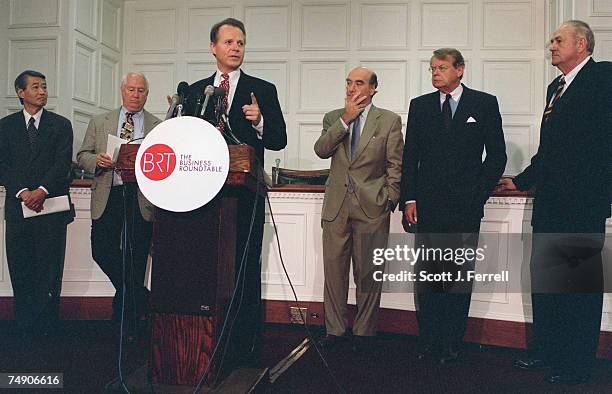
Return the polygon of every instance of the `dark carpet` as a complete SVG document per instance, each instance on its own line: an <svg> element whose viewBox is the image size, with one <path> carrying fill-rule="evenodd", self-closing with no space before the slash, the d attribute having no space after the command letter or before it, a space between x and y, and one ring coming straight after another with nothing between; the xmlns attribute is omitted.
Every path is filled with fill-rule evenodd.
<svg viewBox="0 0 612 394"><path fill-rule="evenodd" d="M552 385L544 381L547 372L523 372L511 368L513 360L523 354L522 350L466 345L461 361L448 365L441 365L433 360L420 361L415 358L417 343L415 337L389 334L382 334L369 352L356 354L349 347L328 353L326 357L331 371L338 382L337 386L313 347L267 388L269 393L333 393L337 392L356 393L612 393L612 362L599 360L590 381L580 386ZM24 341L13 331L13 321L2 321L0 325L0 372L62 372L64 376L64 390L39 390L35 392L102 393L106 385L118 377L118 341L115 327L109 321L64 321L60 332L52 336ZM260 366L272 367L289 354L307 336L300 326L265 325L265 343ZM147 362L148 344L146 337L137 342L126 345L122 368L126 376ZM30 389L10 390L0 389L2 393L17 393L34 392Z"/></svg>

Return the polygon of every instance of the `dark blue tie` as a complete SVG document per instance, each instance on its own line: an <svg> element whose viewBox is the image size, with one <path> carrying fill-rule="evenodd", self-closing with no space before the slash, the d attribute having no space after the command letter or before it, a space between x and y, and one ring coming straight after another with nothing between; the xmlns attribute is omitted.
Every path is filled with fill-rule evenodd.
<svg viewBox="0 0 612 394"><path fill-rule="evenodd" d="M355 157L359 144L361 130L360 123L360 119L361 115L359 115L352 123L351 147L351 160Z"/></svg>

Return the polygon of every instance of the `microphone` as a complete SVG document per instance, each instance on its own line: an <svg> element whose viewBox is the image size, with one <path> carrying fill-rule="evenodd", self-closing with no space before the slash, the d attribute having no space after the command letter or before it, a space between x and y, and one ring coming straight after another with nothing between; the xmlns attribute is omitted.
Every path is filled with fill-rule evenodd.
<svg viewBox="0 0 612 394"><path fill-rule="evenodd" d="M214 86L210 85L207 85L204 90L204 96L205 94L204 102L199 112L199 116L203 118L205 113L208 102L211 96L214 95L216 90ZM198 111L196 109L196 116L198 115Z"/></svg>
<svg viewBox="0 0 612 394"><path fill-rule="evenodd" d="M178 84L177 88L177 92L179 97L179 102L177 106L179 109L177 112L177 116L180 116L184 114L182 114L182 110L186 101L186 99L189 93L189 85L186 81L182 81Z"/></svg>
<svg viewBox="0 0 612 394"><path fill-rule="evenodd" d="M172 118L173 115L177 105L178 104L180 100L180 96L178 94L174 94L172 97L172 100L169 108L167 112L166 116L164 120L168 120L168 119Z"/></svg>

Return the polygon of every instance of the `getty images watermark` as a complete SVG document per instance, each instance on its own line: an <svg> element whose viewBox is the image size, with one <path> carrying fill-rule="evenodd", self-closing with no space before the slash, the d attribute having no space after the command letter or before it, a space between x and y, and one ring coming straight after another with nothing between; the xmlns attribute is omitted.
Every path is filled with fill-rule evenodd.
<svg viewBox="0 0 612 394"><path fill-rule="evenodd" d="M591 268L603 263L605 276L603 282L606 291L612 291L612 270L610 266L612 240L608 233L604 239L593 241L589 234L553 234L550 248L544 252L551 259L536 258L536 266L532 267L531 257L533 238L532 234L486 232L479 234L389 234L387 248L372 248L364 252L363 258L372 263L371 269L363 279L382 283L382 291L389 293L409 293L414 291L415 286L431 284L447 289L452 288L458 292L467 291L478 293L519 293L528 292L531 288L540 289L544 292L557 292L548 284L563 283L565 288L568 281L579 275L591 275ZM569 275L559 271L559 265L555 263L556 256L578 253L575 267L570 267Z"/></svg>
<svg viewBox="0 0 612 394"><path fill-rule="evenodd" d="M484 261L486 257L485 253L487 246L473 248L469 247L448 248L436 247L426 247L422 245L415 248L407 245L397 245L392 248L377 248L373 250L372 257L373 264L379 266L388 261L414 266L418 263L434 265L439 264L447 265L455 264L458 269L450 269L439 272L424 269L414 270L403 269L398 272L387 273L380 271L373 271L373 279L378 282L407 282L421 281L426 282L472 282L476 281L483 282L489 281L504 282L509 281L509 270L503 270L497 273L480 273L473 269L462 270L461 267Z"/></svg>

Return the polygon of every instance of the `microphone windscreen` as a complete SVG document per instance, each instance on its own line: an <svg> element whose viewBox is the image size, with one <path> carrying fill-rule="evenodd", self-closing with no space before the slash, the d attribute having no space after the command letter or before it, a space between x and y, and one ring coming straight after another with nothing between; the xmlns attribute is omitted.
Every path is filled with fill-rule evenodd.
<svg viewBox="0 0 612 394"><path fill-rule="evenodd" d="M214 92L214 96L221 97L225 96L227 92L226 91L224 88L219 87L215 87Z"/></svg>
<svg viewBox="0 0 612 394"><path fill-rule="evenodd" d="M177 89L177 93L184 96L187 95L189 89L189 85L187 82L183 81L182 81L178 84Z"/></svg>

